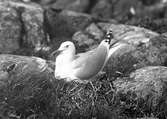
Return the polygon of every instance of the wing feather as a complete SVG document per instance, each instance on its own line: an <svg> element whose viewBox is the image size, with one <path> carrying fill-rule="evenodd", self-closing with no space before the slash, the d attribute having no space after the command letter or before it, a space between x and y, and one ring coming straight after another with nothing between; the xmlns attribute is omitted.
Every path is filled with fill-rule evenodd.
<svg viewBox="0 0 167 119"><path fill-rule="evenodd" d="M81 79L88 79L86 78L91 77L97 74L103 67L105 63L106 59L108 55L109 48L102 44L100 45L95 49L85 53L78 54L76 58L73 62L73 67L74 65L75 72L74 72L77 77Z"/></svg>

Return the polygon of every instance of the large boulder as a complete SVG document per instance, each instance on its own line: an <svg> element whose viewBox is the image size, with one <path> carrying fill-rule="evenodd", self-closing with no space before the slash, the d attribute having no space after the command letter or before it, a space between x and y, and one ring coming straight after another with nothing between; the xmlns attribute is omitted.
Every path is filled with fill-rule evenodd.
<svg viewBox="0 0 167 119"><path fill-rule="evenodd" d="M1 28L0 35L0 49L1 53L10 53L20 48L19 42L21 38L21 32L22 30L21 25L21 21L18 20L20 19L18 14L16 10L13 8L2 3L0 5L0 12L1 16L0 21Z"/></svg>
<svg viewBox="0 0 167 119"><path fill-rule="evenodd" d="M14 81L15 80L22 80L24 83L25 78L30 78L30 77L35 75L41 77L39 76L44 76L48 73L46 71L48 66L47 61L41 58L35 57L22 56L14 55L1 54L0 57L0 80L1 84L7 85L8 84L4 84L12 81L6 81L10 79Z"/></svg>
<svg viewBox="0 0 167 119"><path fill-rule="evenodd" d="M1 9L0 10L1 14L0 25L1 23L1 27L0 38L1 36L0 43L1 44L0 47L1 53L11 53L18 50L19 52L20 48L35 48L35 50L37 50L44 46L47 41L46 40L46 36L44 30L44 23L43 10L38 4L32 3L27 3L11 1L2 1L0 4Z"/></svg>
<svg viewBox="0 0 167 119"><path fill-rule="evenodd" d="M141 116L142 117L145 115L161 118L165 118L167 110L166 108L167 104L166 100L167 96L167 91L166 93L167 87L167 67L161 66L149 66L137 70L130 74L130 76L115 80L113 83L116 89L116 94L119 99L119 103L122 110L129 115L133 116L134 115L139 117ZM133 111L134 112L136 112L132 115L129 113Z"/></svg>

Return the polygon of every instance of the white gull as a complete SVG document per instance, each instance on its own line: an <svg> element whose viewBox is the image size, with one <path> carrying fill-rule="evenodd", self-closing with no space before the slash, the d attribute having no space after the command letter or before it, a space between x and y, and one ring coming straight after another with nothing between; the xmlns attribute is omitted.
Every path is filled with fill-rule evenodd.
<svg viewBox="0 0 167 119"><path fill-rule="evenodd" d="M120 48L126 42L119 42L119 40L114 40L113 38L112 31L109 31L106 35L106 36L101 42L98 46L98 47L94 49L87 52L83 53L76 54L76 49L74 44L70 41L63 42L58 49L54 52L52 54L59 52L59 54L56 58L55 65L55 70L54 74L56 78L60 79L64 79L67 81L78 80L76 81L82 82L86 80L88 81L89 80L94 77L100 72L101 72L106 63L112 54ZM115 42L111 43L111 40Z"/></svg>

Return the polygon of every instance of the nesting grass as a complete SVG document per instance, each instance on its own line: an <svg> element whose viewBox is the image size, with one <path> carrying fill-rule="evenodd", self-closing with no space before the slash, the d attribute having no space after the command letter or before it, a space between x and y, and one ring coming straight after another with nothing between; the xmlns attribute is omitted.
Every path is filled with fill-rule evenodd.
<svg viewBox="0 0 167 119"><path fill-rule="evenodd" d="M90 83L86 84L82 84L75 82L67 82L63 80L59 80L52 78L48 79L48 77L33 76L29 77L28 76L21 79L15 79L13 76L8 79L7 85L1 86L0 91L0 118L29 119L56 119L65 118L69 119L71 118L75 119L80 118L96 118L121 119L125 119L141 117L147 116L146 114L150 111L145 109L149 106L141 107L141 106L145 105L144 100L137 99L136 95L131 93L127 95L119 94L113 86L111 81L110 81L105 77L93 82L93 88ZM151 111L149 114L153 114Z"/></svg>

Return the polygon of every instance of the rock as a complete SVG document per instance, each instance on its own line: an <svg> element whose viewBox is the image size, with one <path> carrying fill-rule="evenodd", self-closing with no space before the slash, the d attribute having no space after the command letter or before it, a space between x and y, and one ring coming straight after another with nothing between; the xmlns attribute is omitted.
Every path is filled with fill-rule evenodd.
<svg viewBox="0 0 167 119"><path fill-rule="evenodd" d="M107 0L98 0L95 4L91 11L91 14L94 16L102 18L110 18L112 15L113 10L112 12L112 10L111 1Z"/></svg>
<svg viewBox="0 0 167 119"><path fill-rule="evenodd" d="M1 55L0 56L0 82L3 83L8 83L7 80L19 80L23 82L24 82L24 79L29 78L36 75L36 76L47 77L48 75L47 69L49 66L45 60L41 58L35 57L22 56L14 55L7 55L3 54ZM13 79L10 78L12 77Z"/></svg>
<svg viewBox="0 0 167 119"><path fill-rule="evenodd" d="M129 20L134 16L136 16L137 12L142 9L143 9L143 8L142 4L140 0L132 0L134 1L128 0L118 0L120 1L116 1L112 4L113 12L112 17L113 17L119 21L121 21L125 22L127 19L127 21Z"/></svg>
<svg viewBox="0 0 167 119"><path fill-rule="evenodd" d="M103 32L99 29L95 23L90 24L87 28L86 26L85 30L76 32L73 36L72 39L76 44L76 47L79 49L76 51L80 52L81 51L85 51L90 50L96 47L97 47L98 43L100 43L100 40L101 42L103 36Z"/></svg>
<svg viewBox="0 0 167 119"><path fill-rule="evenodd" d="M79 13L71 11L63 10L53 10L49 9L48 11L47 9L46 16L47 22L48 28L47 28L49 33L51 37L51 39L56 38L55 40L57 40L56 43L61 42L60 39L65 38L64 42L66 39L70 40L73 34L78 31L83 29L90 24L92 20L91 16L87 15L88 14Z"/></svg>
<svg viewBox="0 0 167 119"><path fill-rule="evenodd" d="M44 31L44 26L43 9L38 5L34 3L29 3L25 4L21 2L5 1L3 2L1 2L0 7L2 7L0 11L2 15L1 20L1 32L0 34L1 38L0 42L2 42L0 48L2 53L11 53L17 50L20 50L20 48L32 48L39 49L44 46L46 45L46 35Z"/></svg>
<svg viewBox="0 0 167 119"><path fill-rule="evenodd" d="M55 0L32 0L30 1L35 2L43 6L49 5L54 3L55 2L57 1Z"/></svg>
<svg viewBox="0 0 167 119"><path fill-rule="evenodd" d="M100 42L102 39L104 35L102 30L98 28L96 24L94 23L90 24L86 29L85 32L87 32L96 40Z"/></svg>
<svg viewBox="0 0 167 119"><path fill-rule="evenodd" d="M119 97L122 107L122 110L131 112L129 111L139 112L134 116L137 116L141 114L144 116L144 114L150 115L151 114L155 116L156 117L161 117L161 119L164 115L165 114L160 112L165 112L166 110L167 103L166 102L167 96L166 92L167 88L167 67L161 66L147 66L149 67L144 67L135 71L136 72L131 73L129 77L125 77L121 79L115 80L113 83L116 89L116 93L117 97Z"/></svg>
<svg viewBox="0 0 167 119"><path fill-rule="evenodd" d="M138 10L142 9L142 5L141 1L137 0L132 0L134 1L128 0L118 0L120 1L114 0L98 0L95 4L91 11L91 14L94 16L101 17L99 18L112 19L110 18L117 20L117 21L121 21L125 22L126 20L130 20L130 19L137 14L135 13L139 11Z"/></svg>
<svg viewBox="0 0 167 119"><path fill-rule="evenodd" d="M90 35L81 31L76 32L73 36L72 39L76 45L77 52L82 52L88 50L90 50L92 46L97 45L97 42L94 42L96 41L88 36Z"/></svg>
<svg viewBox="0 0 167 119"><path fill-rule="evenodd" d="M130 25L117 24L113 24L102 22L100 22L96 25L104 31L106 31L110 29L113 31L113 35L118 39L121 39L126 36L128 38L124 38L127 39L131 40L137 35L134 33L138 32L142 32L138 35L140 36L139 38L143 36L145 36L149 38L152 38L159 35L159 34L150 30L140 27L138 27ZM130 37L128 37L128 36L129 33L129 36L132 36Z"/></svg>
<svg viewBox="0 0 167 119"><path fill-rule="evenodd" d="M43 12L44 12L42 8L39 6L35 4L33 5L31 5L24 8L25 9L19 9L25 11L23 12L22 13L22 20L24 24L24 29L25 34L24 35L26 36L22 37L26 39L23 39L26 43L27 44L30 46L32 45L33 47L37 48L41 46L42 44L42 42L46 42L46 38L44 30L44 19Z"/></svg>
<svg viewBox="0 0 167 119"><path fill-rule="evenodd" d="M167 30L167 26L166 22L167 24L167 19L165 18L159 19L145 18L141 18L143 19L138 19L134 20L134 24L131 20L131 24L136 25L134 26L139 26L139 24L141 28L142 27L146 28L155 32L162 33L166 32Z"/></svg>
<svg viewBox="0 0 167 119"><path fill-rule="evenodd" d="M89 6L89 0L57 0L55 3L55 5L54 3L52 7L58 9L62 9L74 11L79 12L83 12L87 11L87 10Z"/></svg>
<svg viewBox="0 0 167 119"><path fill-rule="evenodd" d="M0 52L3 53L10 53L20 48L19 43L19 41L21 37L21 30L22 32L21 25L21 21L19 21L19 17L17 11L15 9L8 6L2 3L0 5L0 15L1 13L0 22L0 27L1 25L0 30L1 28L0 35L1 39L0 40Z"/></svg>
<svg viewBox="0 0 167 119"><path fill-rule="evenodd" d="M23 39L22 44L23 46L21 47L27 47L25 46L36 48L34 49L39 49L39 47L41 47L47 42L46 39L46 35L44 31L44 16L43 14L44 10L38 4L32 3L27 4L19 3L11 3L12 8L13 7L16 7L20 15L22 23L22 28L23 32L22 41Z"/></svg>
<svg viewBox="0 0 167 119"><path fill-rule="evenodd" d="M41 107L46 107L43 105L48 104L48 100L51 95L49 94L52 94L47 92L51 89L52 85L51 81L52 82L54 78L52 70L48 63L44 59L37 57L18 56L16 55L0 55L0 107L0 117L4 119L4 116L8 119L14 115L15 117L19 114L27 115L28 116L32 115L36 112L34 107L38 106L39 107L38 111L39 111ZM33 113L30 111L34 110ZM48 107L44 108L45 109ZM6 113L3 112L5 111Z"/></svg>

